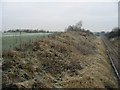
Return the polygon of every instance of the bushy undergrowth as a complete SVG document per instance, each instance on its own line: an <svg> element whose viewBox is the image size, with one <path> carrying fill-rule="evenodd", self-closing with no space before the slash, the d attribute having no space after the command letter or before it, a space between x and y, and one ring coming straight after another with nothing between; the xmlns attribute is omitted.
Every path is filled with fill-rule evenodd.
<svg viewBox="0 0 120 90"><path fill-rule="evenodd" d="M81 32L77 32L71 31L72 32L68 32L57 34L59 35L49 36L49 37L42 40L39 40L32 43L23 45L21 48L17 48L11 51L9 51L3 52L3 68L2 66L3 72L3 84L4 88L8 87L27 88L36 88L34 87L43 88L56 88L67 87L65 88L74 87L88 87L95 87L99 86L100 83L101 87L104 87L104 83L103 85L100 80L96 81L98 79L96 76L103 78L97 74L98 70L100 69L100 73L103 68L100 66L101 68L94 70L95 67L96 69L99 65L97 67L97 63L99 63L99 58L104 56L102 56L102 55L96 59L95 56L97 57L99 53L99 51L97 45L95 41L96 39L93 35ZM92 81L89 81L91 76L91 74L86 74L90 72L92 72L93 70L94 72L93 77L97 79L93 80L94 84L92 85L90 84ZM111 73L110 79L111 77L112 82L109 83L113 85L113 87L116 87L112 74ZM104 57L102 61L102 58L100 64L104 66L104 65L103 61L107 60ZM76 81L77 77L79 81L77 83L81 81L78 85L79 86L75 86ZM69 77L66 81L66 76ZM84 85L82 85L83 81L84 81ZM109 64L108 66L104 67L108 68ZM89 68L90 66L90 70L89 72ZM88 70L88 72L85 71ZM81 78L84 77L83 79Z"/></svg>

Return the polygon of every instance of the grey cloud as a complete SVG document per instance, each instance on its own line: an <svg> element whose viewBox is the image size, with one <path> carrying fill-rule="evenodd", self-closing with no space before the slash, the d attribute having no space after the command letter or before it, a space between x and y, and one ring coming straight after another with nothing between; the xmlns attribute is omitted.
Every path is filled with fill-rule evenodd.
<svg viewBox="0 0 120 90"><path fill-rule="evenodd" d="M80 20L83 20L83 23L84 27L93 31L99 31L104 29L105 30L109 30L117 26L117 18L118 14L117 9L117 3L107 2L98 3L98 2L91 3L85 2L87 3L80 3L82 2L76 3L64 3L66 2L58 3L49 3L51 2L43 3L27 3L23 2L25 3L4 3L3 12L3 28L4 30L18 28L35 28L51 30L63 30L69 25L70 25L74 24Z"/></svg>

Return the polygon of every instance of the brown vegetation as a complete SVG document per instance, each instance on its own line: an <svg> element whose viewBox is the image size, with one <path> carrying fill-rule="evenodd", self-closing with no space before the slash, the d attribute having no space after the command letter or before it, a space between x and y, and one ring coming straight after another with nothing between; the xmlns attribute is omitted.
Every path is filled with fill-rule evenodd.
<svg viewBox="0 0 120 90"><path fill-rule="evenodd" d="M3 64L3 87L6 88L14 87L19 88L104 88L106 87L115 88L117 87L117 83L116 79L111 71L113 71L112 70L105 52L105 49L102 42L97 38L92 35L87 33L83 33L79 31L75 32L76 31L69 31L71 32L60 33L59 35L49 36L49 37L42 40L37 41L30 44L27 44L23 46L19 50L15 49L14 50L7 53L3 53L3 59L4 57Z"/></svg>

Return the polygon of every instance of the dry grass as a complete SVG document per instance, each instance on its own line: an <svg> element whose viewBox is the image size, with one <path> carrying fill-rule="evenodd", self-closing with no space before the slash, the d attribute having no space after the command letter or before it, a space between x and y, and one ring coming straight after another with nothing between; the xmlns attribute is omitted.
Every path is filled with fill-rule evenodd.
<svg viewBox="0 0 120 90"><path fill-rule="evenodd" d="M3 60L3 83L4 87L14 87L14 86L19 88L21 87L28 88L36 88L34 87L43 88L94 88L106 88L104 87L116 88L117 86L117 81L112 71L112 69L109 63L108 58L106 55L105 49L101 40L89 34L84 35L82 32L66 32L58 35L52 36L49 37L32 43L33 44L28 44L24 46L18 51L15 50L7 53L11 55L7 56L6 57L3 53L4 62Z"/></svg>

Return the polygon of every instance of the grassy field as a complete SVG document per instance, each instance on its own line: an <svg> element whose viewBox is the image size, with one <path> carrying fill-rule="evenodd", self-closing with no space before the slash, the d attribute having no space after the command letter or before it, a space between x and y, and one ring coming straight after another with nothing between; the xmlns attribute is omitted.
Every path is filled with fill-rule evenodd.
<svg viewBox="0 0 120 90"><path fill-rule="evenodd" d="M20 33L22 34L18 33L3 33L2 36L2 47L3 45L2 50L9 50L13 49L13 48L18 46L22 44L34 42L33 41L43 38L44 38L51 34L52 33Z"/></svg>

